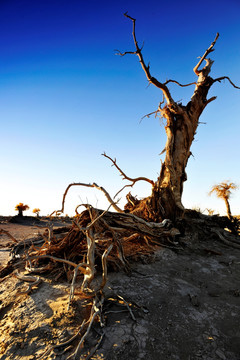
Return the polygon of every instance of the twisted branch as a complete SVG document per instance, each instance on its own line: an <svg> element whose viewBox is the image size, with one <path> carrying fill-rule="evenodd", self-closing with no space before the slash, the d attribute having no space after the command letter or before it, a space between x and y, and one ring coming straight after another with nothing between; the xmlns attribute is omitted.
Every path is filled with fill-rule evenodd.
<svg viewBox="0 0 240 360"><path fill-rule="evenodd" d="M196 75L199 76L202 70L198 70L198 69L204 60L208 61L210 60L206 59L207 55L215 50L213 48L219 36L219 33L217 33L215 38L214 40L209 47L205 52L203 56L200 59L198 63L194 68L193 70Z"/></svg>
<svg viewBox="0 0 240 360"><path fill-rule="evenodd" d="M168 80L163 84L166 85L171 82L176 84L180 86L181 87L186 87L192 85L196 85L196 82L194 82L186 84L180 84L178 81L169 79L170 80Z"/></svg>
<svg viewBox="0 0 240 360"><path fill-rule="evenodd" d="M112 162L113 166L115 166L120 173L123 178L123 180L128 180L132 182L134 184L130 185L126 185L128 186L132 186L138 181L145 181L149 183L153 186L154 186L154 181L149 179L145 177L131 178L126 175L117 164L116 159L114 160L104 152L102 155L107 158Z"/></svg>
<svg viewBox="0 0 240 360"><path fill-rule="evenodd" d="M234 88L240 89L240 87L236 86L231 80L228 76L224 76L222 77L221 77L214 79L214 82L220 82L225 79L227 79Z"/></svg>
<svg viewBox="0 0 240 360"><path fill-rule="evenodd" d="M59 210L53 212L50 216L52 216L55 212L58 213L58 212L63 213L64 211L65 201L67 194L69 190L72 186L81 186L95 188L103 192L106 197L110 203L113 208L118 212L123 213L124 211L117 206L116 202L114 202L109 194L103 187L99 186L95 183L91 184L81 183L72 183L68 185L63 195L62 204L62 208Z"/></svg>

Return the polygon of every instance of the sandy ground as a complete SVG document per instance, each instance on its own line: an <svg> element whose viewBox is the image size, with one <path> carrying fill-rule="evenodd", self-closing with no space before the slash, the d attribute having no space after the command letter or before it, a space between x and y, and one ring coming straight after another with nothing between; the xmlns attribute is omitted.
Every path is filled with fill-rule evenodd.
<svg viewBox="0 0 240 360"><path fill-rule="evenodd" d="M116 294L120 295L130 304L134 319L125 305L108 300L104 306L105 327L101 329L95 324L85 343L84 349L91 349L99 337L99 331L104 332L104 338L94 355L87 359L123 360L133 359L158 360L240 360L240 250L229 247L212 239L207 239L202 242L195 238L185 240L185 248L177 253L169 249L159 249L154 256L139 263L132 264L132 275L127 275L123 272L109 274L109 280L105 290L105 298L116 299ZM67 359L72 350L65 346L55 351L50 351L45 357L41 357L46 350L76 334L83 319L89 312L89 299L84 299L76 292L73 302L68 311L70 284L48 275L40 275L41 283L35 287L30 294L20 294L26 287L26 283L18 279L12 274L0 281L0 360L54 359L61 360ZM17 239L34 236L40 231L38 227L1 223L0 227L10 232ZM6 247L7 242L13 243L1 234L1 245ZM77 359L86 359L88 354L82 350ZM77 342L71 344L77 346Z"/></svg>
<svg viewBox="0 0 240 360"><path fill-rule="evenodd" d="M48 225L48 220L40 220L32 218L28 223L26 220L26 224L10 223L9 222L10 217L0 217L0 231L3 230L8 232L15 238L17 242L31 238L37 237L40 234L44 232ZM0 267L6 264L9 258L10 247L15 243L9 236L2 232L0 235ZM58 221L54 221L54 225L53 228L56 228L68 225L70 225L70 222L65 222L60 220Z"/></svg>

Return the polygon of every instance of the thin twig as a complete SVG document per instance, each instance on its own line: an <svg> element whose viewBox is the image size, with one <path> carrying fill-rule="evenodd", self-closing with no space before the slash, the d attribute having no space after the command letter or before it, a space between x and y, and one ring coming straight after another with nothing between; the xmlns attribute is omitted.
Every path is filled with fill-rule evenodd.
<svg viewBox="0 0 240 360"><path fill-rule="evenodd" d="M128 311L129 311L131 316L134 321L136 321L136 319L127 301L121 296L117 294L117 297L122 300L127 307Z"/></svg>
<svg viewBox="0 0 240 360"><path fill-rule="evenodd" d="M104 299L103 298L98 302L100 303L96 304L97 298L97 296L94 300L91 311L90 319L89 320L89 324L87 329L85 333L80 340L76 349L73 354L70 355L67 359L67 360L71 358L71 357L75 357L73 358L76 359L80 348L82 345L85 339L88 335L90 331L92 325L96 317L96 316L100 315L100 310L99 305L100 307Z"/></svg>
<svg viewBox="0 0 240 360"><path fill-rule="evenodd" d="M88 355L85 360L90 360L95 353L96 351L99 347L100 346L103 339L105 335L104 332L99 339L96 345L93 347Z"/></svg>

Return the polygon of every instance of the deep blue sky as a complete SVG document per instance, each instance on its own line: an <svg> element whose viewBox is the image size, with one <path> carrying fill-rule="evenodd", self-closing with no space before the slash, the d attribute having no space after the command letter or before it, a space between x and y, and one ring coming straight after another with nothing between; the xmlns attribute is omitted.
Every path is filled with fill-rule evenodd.
<svg viewBox="0 0 240 360"><path fill-rule="evenodd" d="M69 182L96 182L105 187L113 196L123 183L117 172L101 155L104 150L111 156L116 157L121 167L132 177L145 176L155 180L160 170L160 153L165 145L165 132L158 119L145 119L139 124L141 116L155 110L162 97L161 92L152 86L148 87L144 74L135 56L118 57L113 49L134 50L131 33L133 24L122 15L126 11L137 19L136 26L137 37L140 44L144 41L143 54L146 62L150 62L152 74L161 81L171 78L183 83L195 81L196 77L192 70L198 59L213 40L217 31L221 34L211 57L215 60L212 70L212 77L228 75L236 84L240 85L240 4L238 0L201 2L185 1L172 1L168 3L159 1L84 1L56 0L42 1L0 0L0 68L1 170L0 214L14 214L14 208L17 202L27 203L31 208L39 207L45 215L60 207L62 194ZM240 184L239 155L239 108L240 92L226 82L214 85L209 96L217 95L217 100L206 107L201 119L207 125L200 125L192 150L194 157L190 159L187 170L188 178L184 193L184 204L189 207L199 206L204 210L205 206L224 213L224 204L219 200L207 197L207 192L214 183L229 179ZM103 195L95 190L73 189L67 201L66 213L72 214L76 204L88 201L102 207L107 206ZM172 85L171 90L175 100L180 100L184 103L188 102L193 92L193 86L185 89ZM151 188L144 183L136 186L132 193L141 196L149 195ZM240 213L238 205L240 198L238 190L232 199L233 212Z"/></svg>

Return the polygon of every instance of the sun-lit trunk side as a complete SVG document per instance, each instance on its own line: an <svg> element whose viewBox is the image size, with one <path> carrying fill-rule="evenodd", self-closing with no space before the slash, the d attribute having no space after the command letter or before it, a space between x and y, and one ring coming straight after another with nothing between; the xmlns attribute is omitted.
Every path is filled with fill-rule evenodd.
<svg viewBox="0 0 240 360"><path fill-rule="evenodd" d="M230 204L227 197L222 198L224 199L227 211L227 215L230 220L232 219L231 209L230 208Z"/></svg>

